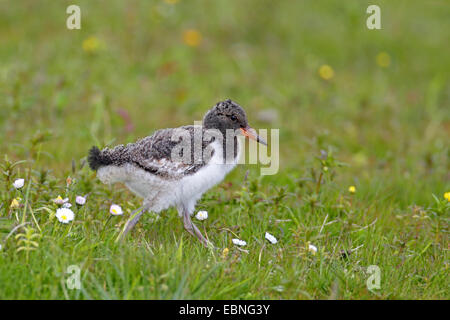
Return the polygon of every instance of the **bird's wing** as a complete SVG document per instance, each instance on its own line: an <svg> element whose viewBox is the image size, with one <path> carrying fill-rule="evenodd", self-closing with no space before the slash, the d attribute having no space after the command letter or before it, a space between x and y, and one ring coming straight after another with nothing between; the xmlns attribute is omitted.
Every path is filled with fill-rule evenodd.
<svg viewBox="0 0 450 320"><path fill-rule="evenodd" d="M130 146L128 158L133 164L148 172L166 179L176 179L196 172L206 165L210 159L213 153L202 156L204 150L212 141L204 141L203 136L203 128L191 126L184 127L158 130L153 135L140 140ZM202 146L202 150L194 150L194 139L199 136ZM195 151L202 153L199 156Z"/></svg>

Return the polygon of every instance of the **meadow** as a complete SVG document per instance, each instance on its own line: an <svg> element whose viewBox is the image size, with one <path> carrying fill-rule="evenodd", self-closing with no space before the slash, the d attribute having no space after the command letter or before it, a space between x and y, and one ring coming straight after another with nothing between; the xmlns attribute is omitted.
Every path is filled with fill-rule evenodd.
<svg viewBox="0 0 450 320"><path fill-rule="evenodd" d="M368 1L205 0L100 1L0 0L0 299L450 299L449 285L450 137L450 6L447 1L375 1L381 8L382 30L366 29ZM274 175L260 176L260 165L239 165L223 182L205 194L195 209L208 211L208 219L194 222L218 249L205 248L184 230L182 221L173 208L158 215L147 213L123 243L115 241L132 211L142 202L122 185L104 186L86 164L87 152L92 145L102 147L133 142L161 128L192 124L219 100L231 98L245 107L252 127L280 129L279 171ZM81 30L66 29L66 6L76 3L81 9ZM66 198L74 214L73 222L61 223L55 214ZM80 289L71 289L67 282L74 273L79 267ZM123 215L111 215L110 205L121 205ZM273 245L264 238L267 231L279 241ZM234 245L232 238L244 240L247 246ZM85 196L86 204L76 204L76 196ZM379 283L373 278L379 270Z"/></svg>

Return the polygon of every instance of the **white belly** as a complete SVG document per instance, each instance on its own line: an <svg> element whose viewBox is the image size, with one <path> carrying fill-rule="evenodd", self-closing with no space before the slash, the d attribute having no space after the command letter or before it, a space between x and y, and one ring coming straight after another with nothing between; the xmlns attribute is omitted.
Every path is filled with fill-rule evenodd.
<svg viewBox="0 0 450 320"><path fill-rule="evenodd" d="M239 155L232 164L223 164L222 148L217 144L212 144L215 151L213 156L208 164L195 173L184 177L178 180L167 180L155 175L149 173L144 170L129 164L120 167L114 166L107 166L99 169L97 175L102 182L107 183L122 182L133 192L144 199L144 204L148 205L150 211L159 212L173 206L180 208L184 207L187 210L192 214L195 208L196 203L206 191L222 181L225 177L236 165ZM241 146L238 146L239 151Z"/></svg>

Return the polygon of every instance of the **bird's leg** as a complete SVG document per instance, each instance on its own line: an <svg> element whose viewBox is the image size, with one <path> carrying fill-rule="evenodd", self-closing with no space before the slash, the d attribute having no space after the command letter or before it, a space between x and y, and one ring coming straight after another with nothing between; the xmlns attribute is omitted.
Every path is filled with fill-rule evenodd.
<svg viewBox="0 0 450 320"><path fill-rule="evenodd" d="M135 210L131 213L130 217L125 226L122 232L118 237L116 241L119 240L123 240L127 234L136 224L144 212L145 210L145 206L143 206Z"/></svg>
<svg viewBox="0 0 450 320"><path fill-rule="evenodd" d="M190 220L189 216L189 214L187 218L183 211L183 221L185 230L189 232L192 236L196 236L195 235L193 231L192 221Z"/></svg>
<svg viewBox="0 0 450 320"><path fill-rule="evenodd" d="M183 220L185 229L192 235L197 237L204 246L207 247L211 244L201 233L200 231L191 220L191 219L190 215L188 211L184 209L183 212Z"/></svg>

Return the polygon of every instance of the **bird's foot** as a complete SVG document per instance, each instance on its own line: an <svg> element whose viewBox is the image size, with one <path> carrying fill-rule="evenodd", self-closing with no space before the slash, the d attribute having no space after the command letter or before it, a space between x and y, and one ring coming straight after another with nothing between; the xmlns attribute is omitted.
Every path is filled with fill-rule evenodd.
<svg viewBox="0 0 450 320"><path fill-rule="evenodd" d="M192 235L196 237L201 242L204 247L212 249L215 246L210 241L205 238L197 227L192 221L190 217L190 215L186 210L183 214L183 220L185 229Z"/></svg>
<svg viewBox="0 0 450 320"><path fill-rule="evenodd" d="M118 242L123 240L128 233L136 224L142 215L144 213L145 209L144 207L140 207L132 212L129 219L126 223L123 230L122 231L116 239L115 242Z"/></svg>

